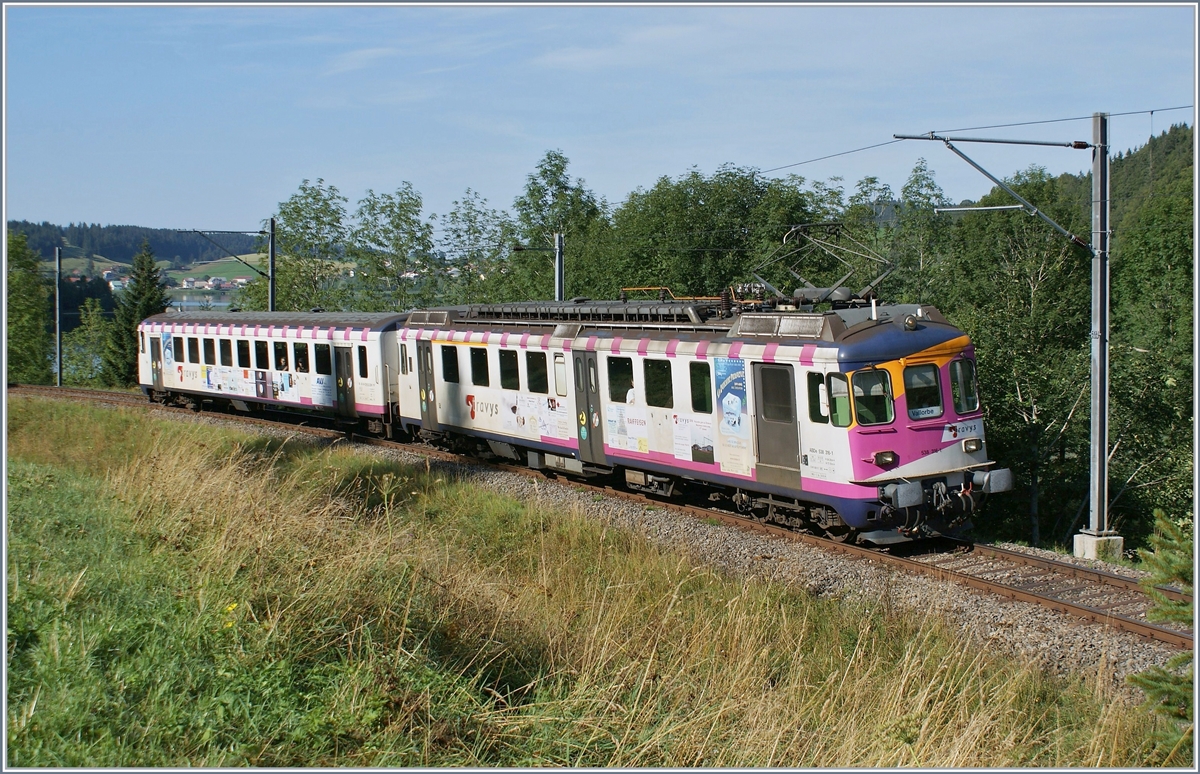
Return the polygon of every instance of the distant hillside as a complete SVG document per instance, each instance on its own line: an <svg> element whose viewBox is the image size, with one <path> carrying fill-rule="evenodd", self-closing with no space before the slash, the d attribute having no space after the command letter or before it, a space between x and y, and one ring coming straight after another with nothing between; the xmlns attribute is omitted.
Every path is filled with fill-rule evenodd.
<svg viewBox="0 0 1200 774"><path fill-rule="evenodd" d="M37 224L26 221L8 221L8 229L25 234L30 248L39 253L46 260L52 259L55 247L64 247L64 258L89 258L95 256L121 263L130 263L144 240L148 241L157 259L171 262L174 267L227 257L227 253L195 233L181 233L171 229L157 229L125 225L107 226L83 223L61 226L45 222ZM220 234L211 238L235 254L245 254L253 251L255 239L254 235Z"/></svg>

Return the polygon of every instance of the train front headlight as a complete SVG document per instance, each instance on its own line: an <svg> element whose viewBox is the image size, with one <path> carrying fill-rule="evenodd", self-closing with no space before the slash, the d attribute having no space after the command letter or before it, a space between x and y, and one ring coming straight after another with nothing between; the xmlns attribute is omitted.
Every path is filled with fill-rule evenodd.
<svg viewBox="0 0 1200 774"><path fill-rule="evenodd" d="M881 451L875 453L873 457L874 464L878 466L886 466L894 464L898 460L894 451Z"/></svg>
<svg viewBox="0 0 1200 774"><path fill-rule="evenodd" d="M978 438L968 438L962 442L964 451L967 453L973 453L981 450L983 446L983 441Z"/></svg>

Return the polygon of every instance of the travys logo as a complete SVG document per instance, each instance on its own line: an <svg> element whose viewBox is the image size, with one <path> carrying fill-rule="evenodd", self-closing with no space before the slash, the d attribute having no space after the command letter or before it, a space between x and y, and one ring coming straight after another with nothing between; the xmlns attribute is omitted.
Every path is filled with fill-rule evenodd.
<svg viewBox="0 0 1200 774"><path fill-rule="evenodd" d="M977 437L981 435L982 431L980 418L971 421L954 424L947 424L944 429L942 439L943 443L951 442L966 437Z"/></svg>
<svg viewBox="0 0 1200 774"><path fill-rule="evenodd" d="M466 396L465 401L470 410L470 418L475 420L477 413L484 414L493 417L499 413L499 405L493 402L481 401L476 401L474 394Z"/></svg>

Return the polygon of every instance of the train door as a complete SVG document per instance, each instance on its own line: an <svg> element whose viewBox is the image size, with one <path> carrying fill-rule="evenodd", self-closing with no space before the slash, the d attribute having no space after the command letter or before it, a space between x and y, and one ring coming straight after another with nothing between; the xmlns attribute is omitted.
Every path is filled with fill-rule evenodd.
<svg viewBox="0 0 1200 774"><path fill-rule="evenodd" d="M800 489L799 429L796 407L796 393L793 372L791 365L754 363L753 368L756 415L757 447L757 478L759 482Z"/></svg>
<svg viewBox="0 0 1200 774"><path fill-rule="evenodd" d="M573 355L574 368L575 403L577 415L575 420L581 461L597 464L606 464L601 427L603 420L600 411L600 384L596 352L578 352Z"/></svg>
<svg viewBox="0 0 1200 774"><path fill-rule="evenodd" d="M150 336L150 356L153 388L161 390L163 386L162 367L162 359L161 340L156 336Z"/></svg>
<svg viewBox="0 0 1200 774"><path fill-rule="evenodd" d="M358 417L355 404L354 381L354 372L353 347L335 347L335 375L337 414L346 417Z"/></svg>
<svg viewBox="0 0 1200 774"><path fill-rule="evenodd" d="M434 364L432 343L428 341L415 341L417 352L417 362L419 395L422 427L427 430L433 431L438 430L436 405L434 391Z"/></svg>

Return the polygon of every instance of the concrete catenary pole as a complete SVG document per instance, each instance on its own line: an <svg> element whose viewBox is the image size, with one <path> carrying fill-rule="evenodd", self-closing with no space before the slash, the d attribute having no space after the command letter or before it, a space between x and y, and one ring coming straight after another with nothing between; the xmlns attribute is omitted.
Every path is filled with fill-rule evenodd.
<svg viewBox="0 0 1200 774"><path fill-rule="evenodd" d="M276 221L273 216L270 220L269 236L268 275L268 311L272 312L276 311L276 275L275 271L276 253Z"/></svg>
<svg viewBox="0 0 1200 774"><path fill-rule="evenodd" d="M565 278L564 233L554 233L555 267L555 302L561 302L565 301Z"/></svg>
<svg viewBox="0 0 1200 774"><path fill-rule="evenodd" d="M55 318L56 356L56 387L62 387L62 346L61 323L62 257L62 247L55 247Z"/></svg>

